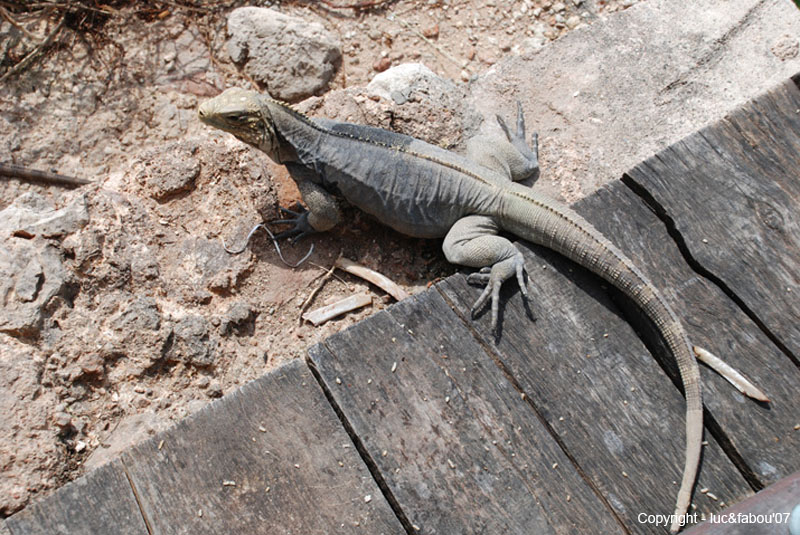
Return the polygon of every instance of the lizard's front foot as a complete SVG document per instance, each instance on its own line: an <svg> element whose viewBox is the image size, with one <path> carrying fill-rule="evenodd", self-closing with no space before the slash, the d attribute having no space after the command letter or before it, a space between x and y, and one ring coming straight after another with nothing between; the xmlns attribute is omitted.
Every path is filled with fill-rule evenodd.
<svg viewBox="0 0 800 535"><path fill-rule="evenodd" d="M270 224L277 224L292 225L292 228L279 233L275 237L276 239L291 238L291 242L295 243L304 237L316 232L309 222L309 216L310 212L297 202L291 209L281 207L280 210L283 215L288 216L284 219L271 221Z"/></svg>
<svg viewBox="0 0 800 535"><path fill-rule="evenodd" d="M528 294L524 275L525 271L524 258L520 252L512 257L494 264L490 267L484 267L479 272L470 274L467 279L468 283L485 286L484 290L470 310L473 317L487 302L491 297L491 322L492 330L496 331L498 319L499 303L499 292L504 282L515 275L517 279L523 298L527 300Z"/></svg>

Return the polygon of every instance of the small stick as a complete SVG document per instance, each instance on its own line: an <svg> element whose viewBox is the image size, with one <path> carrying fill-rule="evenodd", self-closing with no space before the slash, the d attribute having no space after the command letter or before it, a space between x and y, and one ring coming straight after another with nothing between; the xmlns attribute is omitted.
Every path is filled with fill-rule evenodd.
<svg viewBox="0 0 800 535"><path fill-rule="evenodd" d="M300 315L302 321L302 316L306 309L320 290L333 275L336 268L336 264L335 262L319 281L317 285L314 289L305 300L302 304L300 308ZM336 263L341 258L341 254L337 258Z"/></svg>
<svg viewBox="0 0 800 535"><path fill-rule="evenodd" d="M335 262L334 266L374 284L384 290L398 301L404 300L410 295L389 278L373 270L344 257L339 257Z"/></svg>
<svg viewBox="0 0 800 535"><path fill-rule="evenodd" d="M0 83L6 82L4 81L13 75L17 74L26 68L36 60L52 42L57 35L65 25L67 12L65 12L60 21L53 31L38 45L26 56L20 61L3 74L0 78Z"/></svg>
<svg viewBox="0 0 800 535"><path fill-rule="evenodd" d="M766 395L748 379L735 369L710 352L698 346L693 346L694 352L698 359L706 364L722 376L740 392L752 398L767 403L769 400Z"/></svg>
<svg viewBox="0 0 800 535"><path fill-rule="evenodd" d="M35 42L41 42L42 38L34 34L28 30L11 16L11 15L4 7L0 6L0 15L29 38Z"/></svg>
<svg viewBox="0 0 800 535"><path fill-rule="evenodd" d="M12 164L0 163L0 176L24 179L30 181L69 186L70 187L75 187L92 183L91 181L75 177L44 171L32 169Z"/></svg>
<svg viewBox="0 0 800 535"><path fill-rule="evenodd" d="M393 0L363 0L351 5L334 3L332 0L321 0L322 3L331 8L338 9L345 9L364 10L390 3Z"/></svg>
<svg viewBox="0 0 800 535"><path fill-rule="evenodd" d="M310 311L302 316L304 320L310 321L313 325L317 326L344 313L357 309L372 303L372 298L370 294L366 293L362 293L348 297L333 304Z"/></svg>

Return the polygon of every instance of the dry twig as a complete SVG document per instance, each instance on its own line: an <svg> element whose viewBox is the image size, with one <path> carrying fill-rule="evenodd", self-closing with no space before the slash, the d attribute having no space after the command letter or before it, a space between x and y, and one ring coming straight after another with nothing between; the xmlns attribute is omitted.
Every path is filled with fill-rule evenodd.
<svg viewBox="0 0 800 535"><path fill-rule="evenodd" d="M75 177L44 171L32 169L11 164L0 163L0 176L24 179L24 180L75 187L92 183L91 181Z"/></svg>
<svg viewBox="0 0 800 535"><path fill-rule="evenodd" d="M25 57L0 77L0 83L2 83L10 77L20 72L26 68L36 60L52 43L56 36L65 25L67 12L65 11L60 21L51 33Z"/></svg>

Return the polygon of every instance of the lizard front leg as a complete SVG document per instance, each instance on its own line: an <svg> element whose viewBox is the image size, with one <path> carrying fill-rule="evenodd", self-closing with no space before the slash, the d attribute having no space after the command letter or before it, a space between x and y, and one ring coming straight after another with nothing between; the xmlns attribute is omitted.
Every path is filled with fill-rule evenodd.
<svg viewBox="0 0 800 535"><path fill-rule="evenodd" d="M281 208L281 212L288 217L282 220L272 221L276 224L287 224L293 226L289 229L278 234L276 238L283 238L288 237L296 241L310 234L329 230L338 224L341 219L338 203L335 197L316 182L317 176L312 170L296 164L287 164L287 168L297 185L307 209L299 205L293 210Z"/></svg>
<svg viewBox="0 0 800 535"><path fill-rule="evenodd" d="M458 220L451 228L444 240L443 250L449 262L466 266L482 268L480 272L471 274L467 282L485 285L485 289L473 306L471 311L473 315L491 298L491 324L494 331L497 326L499 303L499 293L503 283L516 275L524 299L528 296L524 275L524 259L522 254L513 243L498 234L500 228L491 217L472 215Z"/></svg>

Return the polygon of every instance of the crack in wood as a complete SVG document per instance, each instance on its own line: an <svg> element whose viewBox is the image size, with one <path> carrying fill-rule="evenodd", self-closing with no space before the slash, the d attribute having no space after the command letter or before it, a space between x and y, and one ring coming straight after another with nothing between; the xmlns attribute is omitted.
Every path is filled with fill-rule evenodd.
<svg viewBox="0 0 800 535"><path fill-rule="evenodd" d="M766 324L751 307L746 304L723 279L701 264L691 253L685 239L678 229L674 219L669 214L664 206L648 191L646 187L639 183L628 174L624 174L621 181L648 206L664 224L668 234L673 240L688 266L697 274L716 286L739 307L739 308L780 351L788 357L796 366L800 366L800 359L788 347Z"/></svg>
<svg viewBox="0 0 800 535"><path fill-rule="evenodd" d="M353 443L357 452L368 469L372 477L398 520L408 535L416 535L417 531L413 526L391 490L376 463L364 445L360 437L356 432L337 402L310 355L317 348L313 347L308 350L305 360L310 371L322 390L326 399L336 415L345 431ZM320 345L328 352L332 354L323 341Z"/></svg>
<svg viewBox="0 0 800 535"><path fill-rule="evenodd" d="M509 383L519 394L532 411L541 425L549 434L570 462L582 479L611 514L614 519L626 534L631 533L627 526L619 516L616 511L567 447L563 440L547 421L528 393L526 393L520 382L492 348L488 346L476 330L471 319L464 316L460 309L440 287L434 286L442 298L466 327L476 341L491 359Z"/></svg>

